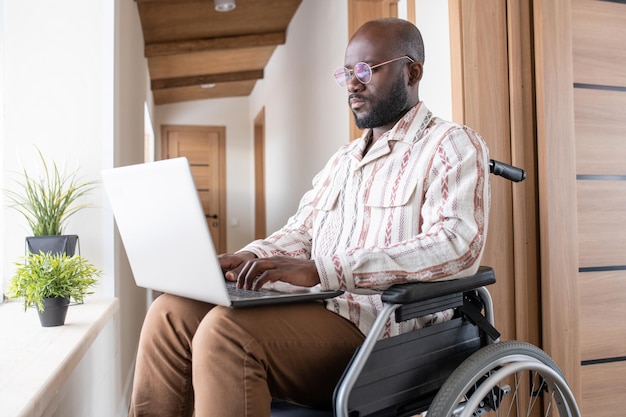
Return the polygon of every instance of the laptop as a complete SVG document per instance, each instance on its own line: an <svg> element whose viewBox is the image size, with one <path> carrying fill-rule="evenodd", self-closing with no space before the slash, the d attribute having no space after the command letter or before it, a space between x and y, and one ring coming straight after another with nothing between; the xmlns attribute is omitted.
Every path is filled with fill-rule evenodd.
<svg viewBox="0 0 626 417"><path fill-rule="evenodd" d="M135 281L138 286L214 304L235 307L251 307L260 305L326 299L340 295L343 291L322 291L319 285L311 288L295 286L282 282L268 283L259 291L236 289L233 283L225 280L222 272L203 210L195 185L188 160L184 157L110 169L102 171L102 178L124 247L126 251Z"/></svg>

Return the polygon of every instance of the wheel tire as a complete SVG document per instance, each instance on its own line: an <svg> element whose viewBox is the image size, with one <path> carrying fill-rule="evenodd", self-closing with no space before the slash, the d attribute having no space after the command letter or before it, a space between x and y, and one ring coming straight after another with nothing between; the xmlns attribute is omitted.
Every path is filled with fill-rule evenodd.
<svg viewBox="0 0 626 417"><path fill-rule="evenodd" d="M467 359L450 375L433 400L427 413L427 417L501 416L514 415L519 406L535 410L540 409L548 413L540 415L559 417L575 417L580 415L574 398L561 371L551 358L539 348L527 343L516 341L508 341L485 346ZM514 374L516 378L512 388L516 391L503 396L499 384L501 380ZM464 406L473 401L480 401L480 406L474 410L469 410ZM472 397L473 393L480 390L489 390L484 398ZM545 408L541 401L536 401L540 396L550 407ZM535 381L539 383L539 388L534 385ZM524 378L529 381L520 383ZM491 381L496 378L501 378L496 381Z"/></svg>

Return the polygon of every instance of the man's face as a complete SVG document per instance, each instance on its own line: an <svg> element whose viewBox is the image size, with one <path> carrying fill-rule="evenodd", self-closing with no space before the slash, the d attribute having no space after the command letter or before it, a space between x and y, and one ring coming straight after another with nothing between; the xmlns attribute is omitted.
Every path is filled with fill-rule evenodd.
<svg viewBox="0 0 626 417"><path fill-rule="evenodd" d="M380 127L395 123L407 110L409 100L404 71L407 61L401 60L374 69L369 83L363 84L353 77L347 84L349 96L349 105L354 116L357 127L361 129ZM353 39L346 51L345 67L352 69L357 62L364 62L372 66L397 57L389 56L390 52L375 43L370 42L366 39ZM383 53L376 53L382 49Z"/></svg>

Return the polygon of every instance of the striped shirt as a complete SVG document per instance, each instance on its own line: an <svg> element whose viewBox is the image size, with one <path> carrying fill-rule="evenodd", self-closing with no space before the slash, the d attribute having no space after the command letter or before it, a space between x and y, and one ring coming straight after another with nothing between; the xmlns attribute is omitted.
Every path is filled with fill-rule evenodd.
<svg viewBox="0 0 626 417"><path fill-rule="evenodd" d="M283 255L315 260L322 288L346 290L344 294L327 302L327 308L352 322L364 333L368 332L382 306L380 292L393 284L450 279L471 275L477 271L485 244L490 200L488 149L482 138L468 127L434 117L422 102L412 109L389 131L379 138L367 153L363 155L370 132L366 130L361 138L340 148L313 180L313 188L304 195L297 211L282 228L265 239L253 242L241 250L253 252L259 257ZM389 336L448 319L450 312L443 312L401 323L389 322L385 334Z"/></svg>

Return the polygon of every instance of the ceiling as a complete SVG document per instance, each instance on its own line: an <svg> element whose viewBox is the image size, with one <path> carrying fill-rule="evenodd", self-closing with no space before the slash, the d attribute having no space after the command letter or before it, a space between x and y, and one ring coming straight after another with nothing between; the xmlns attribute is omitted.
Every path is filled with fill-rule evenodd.
<svg viewBox="0 0 626 417"><path fill-rule="evenodd" d="M236 8L229 12L216 12L213 0L136 0L142 28L151 81L151 87L156 105L204 99L245 96L250 94L257 80L262 79L265 67L277 46L285 43L287 27L302 0L236 0Z"/></svg>

